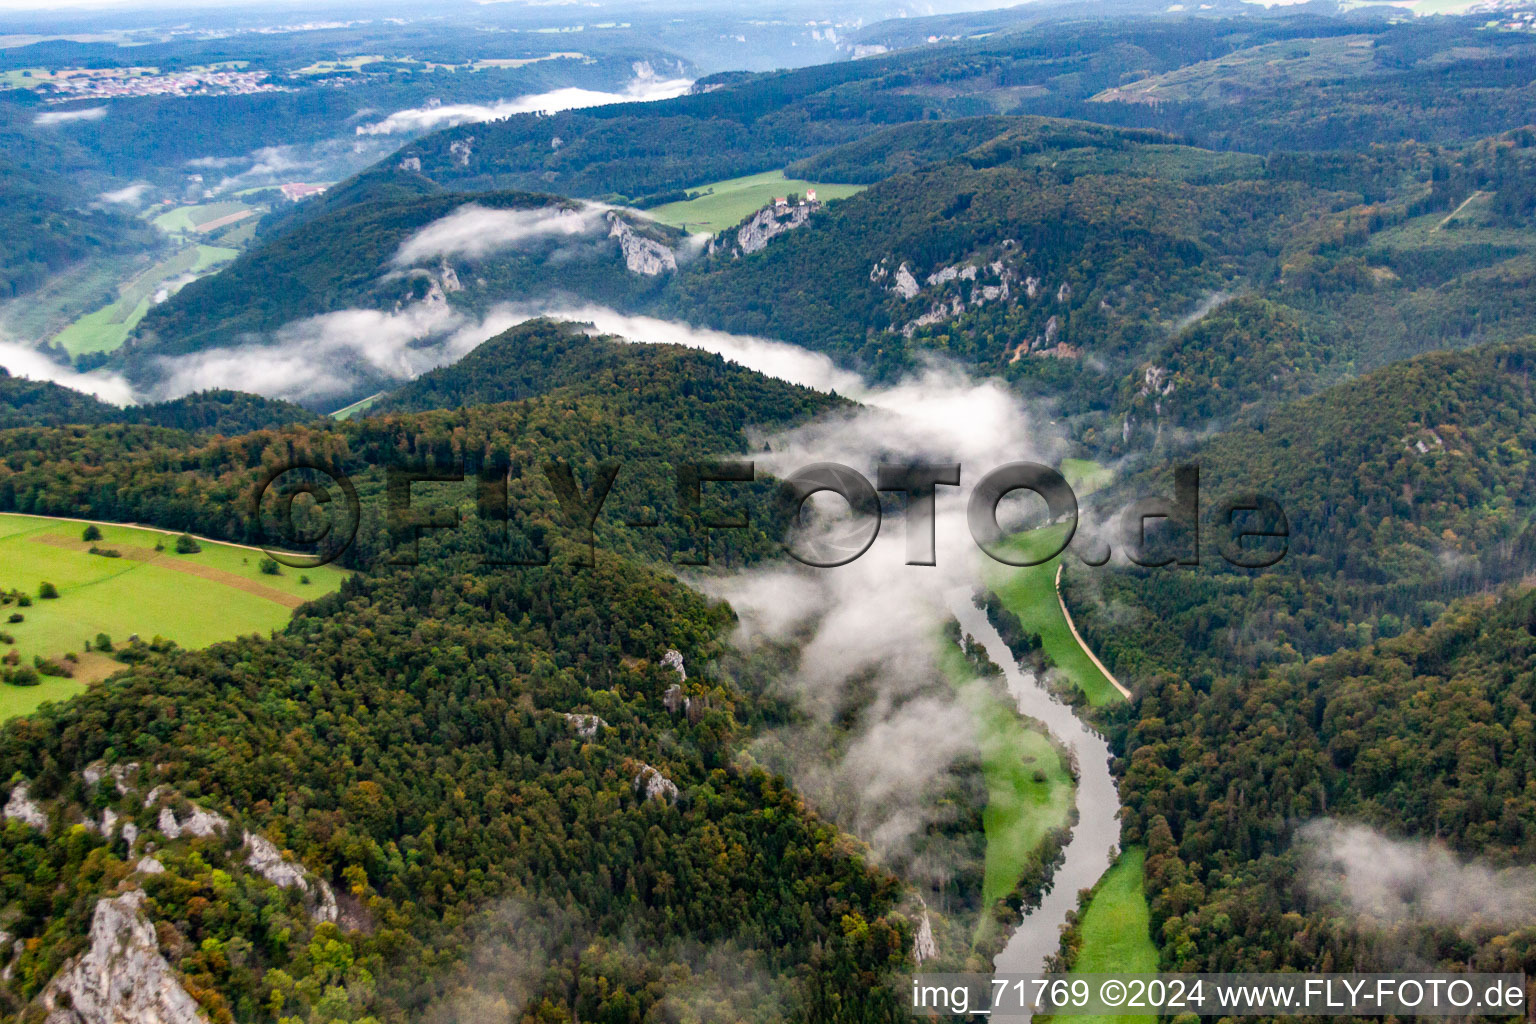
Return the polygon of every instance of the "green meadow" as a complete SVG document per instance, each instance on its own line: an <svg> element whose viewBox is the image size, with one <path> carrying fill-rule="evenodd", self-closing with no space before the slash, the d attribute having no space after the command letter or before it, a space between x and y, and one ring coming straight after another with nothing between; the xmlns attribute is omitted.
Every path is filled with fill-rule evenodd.
<svg viewBox="0 0 1536 1024"><path fill-rule="evenodd" d="M1143 888L1144 848L1134 847L1124 851L1096 886L1079 922L1081 943L1071 974L1155 974L1158 969L1157 951L1150 936L1150 914ZM1065 1024L1153 1024L1156 1015L1125 1015L1109 1016L1078 1016L1059 1018Z"/></svg>
<svg viewBox="0 0 1536 1024"><path fill-rule="evenodd" d="M647 215L662 223L692 232L718 233L734 226L778 197L813 189L817 190L820 201L844 198L855 194L867 187L863 185L818 183L786 177L782 171L771 171L712 183L689 190L689 200L661 205L646 211Z"/></svg>
<svg viewBox="0 0 1536 1024"><path fill-rule="evenodd" d="M1053 665L1087 695L1091 704L1098 706L1122 700L1122 696L1079 644L1061 610L1055 584L1057 567L1064 552L1039 565L1026 567L1016 567L989 560L985 572L988 587L1018 616L1026 628L1040 634L1043 649ZM1060 544L1066 528L1054 525L1013 536L1006 543L1017 554L1038 557Z"/></svg>
<svg viewBox="0 0 1536 1024"><path fill-rule="evenodd" d="M105 632L119 646L135 633L146 641L158 635L192 649L237 636L282 628L295 606L338 589L346 573L333 567L298 570L283 566L277 576L260 573L261 552L205 541L199 554L175 554L174 536L137 528L99 523L102 539L95 546L120 551L118 559L90 554L81 537L86 523L0 514L0 590L19 590L33 597L29 608L9 604L0 610L0 630L14 637L14 644L0 645L0 651L16 650L26 666L37 656L59 660L68 652L84 656L86 642ZM79 681L45 677L43 686L23 687L0 683L0 720L29 712L45 701L66 698L83 689ZM42 582L53 583L60 597L46 600L37 597ZM79 673L88 677L107 667L101 659L87 659L92 670ZM23 615L22 623L4 623L11 614Z"/></svg>
<svg viewBox="0 0 1536 1024"><path fill-rule="evenodd" d="M1029 853L1037 847L1050 829L1067 824L1072 800L1073 782L1057 750L1044 733L1019 716L1012 704L975 679L959 650L946 642L941 663L947 676L963 687L962 694L976 721L982 766L988 789L988 802L982 818L987 840L983 894L986 906L1007 895L1018 881Z"/></svg>
<svg viewBox="0 0 1536 1024"><path fill-rule="evenodd" d="M120 285L118 299L80 317L63 329L53 340L74 356L88 353L112 351L122 346L129 335L149 310L154 294L162 287L168 288L186 275L200 275L238 256L238 251L231 248L198 244L187 247Z"/></svg>

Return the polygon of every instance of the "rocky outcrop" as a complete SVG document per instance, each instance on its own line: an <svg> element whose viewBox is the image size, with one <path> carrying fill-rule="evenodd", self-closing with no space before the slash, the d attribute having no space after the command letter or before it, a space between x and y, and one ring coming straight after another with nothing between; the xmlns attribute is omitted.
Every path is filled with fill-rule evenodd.
<svg viewBox="0 0 1536 1024"><path fill-rule="evenodd" d="M198 1007L160 953L154 929L142 911L143 892L133 891L112 899L101 899L96 906L89 935L90 947L58 972L39 997L51 1024L202 1024L205 1020Z"/></svg>
<svg viewBox="0 0 1536 1024"><path fill-rule="evenodd" d="M657 769L647 764L642 764L639 772L634 780L634 787L647 799L660 799L669 803L674 802L678 797L680 792L677 786Z"/></svg>
<svg viewBox="0 0 1536 1024"><path fill-rule="evenodd" d="M333 889L323 879L313 878L299 865L286 859L271 841L256 833L245 832L243 838L247 853L246 866L279 888L297 888L303 893L315 919L322 922L335 922L339 913Z"/></svg>
<svg viewBox="0 0 1536 1024"><path fill-rule="evenodd" d="M608 724L605 720L595 714L565 713L564 717L578 735L584 739L594 739L602 728L607 728Z"/></svg>
<svg viewBox="0 0 1536 1024"><path fill-rule="evenodd" d="M903 262L898 268L893 278L892 289L904 299L914 299L922 288L919 284L907 264Z"/></svg>
<svg viewBox="0 0 1536 1024"><path fill-rule="evenodd" d="M450 144L450 154L455 164L462 167L467 167L473 152L475 138L471 136L454 142Z"/></svg>
<svg viewBox="0 0 1536 1024"><path fill-rule="evenodd" d="M749 254L762 250L772 238L804 225L809 219L812 212L819 208L820 203L801 203L793 206L779 207L769 206L761 210L737 230L737 250L742 254Z"/></svg>
<svg viewBox="0 0 1536 1024"><path fill-rule="evenodd" d="M681 652L675 649L667 649L661 660L661 665L674 669L677 673L680 682L687 681L687 674Z"/></svg>
<svg viewBox="0 0 1536 1024"><path fill-rule="evenodd" d="M663 243L640 233L620 214L609 212L608 217L610 228L609 237L618 238L627 269L631 272L647 276L655 276L677 270L676 252Z"/></svg>
<svg viewBox="0 0 1536 1024"><path fill-rule="evenodd" d="M245 865L262 878L281 888L293 888L301 891L313 917L321 922L334 922L337 918L337 903L331 887L322 879L312 877L301 865L286 859L273 843L258 833L244 831L241 836L246 854ZM178 816L169 805L161 808L157 822L158 829L169 839L188 837L202 838L223 834L232 827L230 821L217 813L193 805L184 817ZM150 804L173 791L163 785L151 792Z"/></svg>
<svg viewBox="0 0 1536 1024"><path fill-rule="evenodd" d="M48 818L42 806L30 798L27 783L19 782L13 788L3 811L4 818L8 820L18 820L38 830L46 831L49 825Z"/></svg>
<svg viewBox="0 0 1536 1024"><path fill-rule="evenodd" d="M191 809L184 818L179 819L171 807L161 807L157 821L157 828L169 839L173 840L184 837L205 838L221 834L229 827L229 821L219 814L208 811L193 804Z"/></svg>
<svg viewBox="0 0 1536 1024"><path fill-rule="evenodd" d="M913 956L915 963L920 966L924 961L935 959L939 956L939 951L933 932L928 911L925 905L915 937L914 935Z"/></svg>

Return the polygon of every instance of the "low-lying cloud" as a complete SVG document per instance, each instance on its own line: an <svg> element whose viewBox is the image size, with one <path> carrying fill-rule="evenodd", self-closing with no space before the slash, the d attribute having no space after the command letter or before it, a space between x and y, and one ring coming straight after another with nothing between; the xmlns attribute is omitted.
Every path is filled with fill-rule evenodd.
<svg viewBox="0 0 1536 1024"><path fill-rule="evenodd" d="M976 381L954 366L936 362L907 380L888 387L873 386L823 356L792 345L585 306L538 310L544 315L593 324L596 330L638 342L676 344L712 352L759 372L859 401L860 407L756 440L757 472L781 477L818 461L842 462L873 480L878 461L962 464L962 486L938 488L934 566L907 566L907 523L901 514L888 515L872 547L853 563L825 571L786 561L735 576L700 576L694 584L730 602L740 619L737 641L743 648L790 643L797 649L797 664L778 681L807 715L805 724L776 731L756 744L754 755L791 775L812 802L872 845L878 857L918 880L940 884L955 866L925 859L917 841L943 811L933 799L975 754L974 714L938 665L950 600L958 588L969 594L979 577L979 555L966 525L963 496L982 474L1008 461L1031 460L1054 465L1065 445L1047 414L1031 407L999 381ZM829 507L823 522L836 525L838 498Z"/></svg>
<svg viewBox="0 0 1536 1024"><path fill-rule="evenodd" d="M54 126L76 122L101 120L106 117L109 108L103 105L95 107L44 112L34 117L34 124L38 126Z"/></svg>
<svg viewBox="0 0 1536 1024"><path fill-rule="evenodd" d="M14 376L52 382L93 396L119 406L128 404L134 400L133 388L119 375L102 371L80 373L55 362L36 349L17 343L0 341L0 366Z"/></svg>
<svg viewBox="0 0 1536 1024"><path fill-rule="evenodd" d="M454 361L523 318L507 307L494 308L481 319L472 319L441 303L420 302L397 312L360 309L345 310L299 320L276 331L271 344L250 344L158 359L159 380L153 390L157 398L170 398L210 388L231 388L311 404L355 396L360 387L384 387L413 379L423 372Z"/></svg>
<svg viewBox="0 0 1536 1024"><path fill-rule="evenodd" d="M1387 926L1403 924L1453 925L1464 931L1481 927L1507 927L1527 925L1536 918L1536 867L1496 868L1475 860L1466 860L1437 842L1392 839L1364 825L1321 818L1302 827L1297 834L1308 867L1307 886L1316 898L1346 908L1371 923Z"/></svg>
<svg viewBox="0 0 1536 1024"><path fill-rule="evenodd" d="M601 228L603 209L597 206L585 205L578 208L549 206L532 209L493 209L470 203L420 229L401 244L391 262L397 267L406 267L440 257L483 258L495 252L511 249L536 239L580 236L594 233Z"/></svg>
<svg viewBox="0 0 1536 1024"><path fill-rule="evenodd" d="M148 183L141 182L130 185L120 189L103 192L99 194L98 199L102 202L121 205L135 205L139 204L150 187Z"/></svg>
<svg viewBox="0 0 1536 1024"><path fill-rule="evenodd" d="M535 113L549 114L561 111L620 103L657 101L686 94L694 83L688 79L636 78L625 91L617 93L573 87L566 87L488 104L458 103L404 109L393 113L379 121L355 127L358 135L420 134L430 131L464 124L494 121L520 114Z"/></svg>

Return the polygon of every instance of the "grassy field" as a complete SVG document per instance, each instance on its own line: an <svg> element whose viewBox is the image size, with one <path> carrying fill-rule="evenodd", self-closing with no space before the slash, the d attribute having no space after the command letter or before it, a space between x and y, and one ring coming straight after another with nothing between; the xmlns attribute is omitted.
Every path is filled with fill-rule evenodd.
<svg viewBox="0 0 1536 1024"><path fill-rule="evenodd" d="M1122 696L1077 642L1061 610L1055 586L1056 568L1062 557L1073 557L1066 552L1045 563L1030 567L1013 567L989 560L985 571L987 585L1021 620L1026 628L1039 633L1043 647L1052 664L1086 694L1091 704L1097 706L1122 700ZM1059 544L1064 528L1053 526L1014 536L1009 542L1015 551L1042 553Z"/></svg>
<svg viewBox="0 0 1536 1024"><path fill-rule="evenodd" d="M379 392L330 413L331 418L338 420L344 420L364 412L373 406L387 392Z"/></svg>
<svg viewBox="0 0 1536 1024"><path fill-rule="evenodd" d="M12 635L23 664L31 665L34 655L57 659L68 653L84 653L85 641L104 631L119 645L134 633L147 640L159 635L192 649L240 635L277 629L287 622L294 606L338 589L346 573L330 566L302 571L312 582L300 583L301 571L282 567L279 577L259 572L260 552L205 541L199 554L175 555L173 537L148 530L104 524L98 546L122 552L119 559L90 554L81 537L84 523L0 514L0 590L18 589L34 597L30 607L5 606L0 629ZM44 701L79 693L80 682L50 678L40 687L18 687L0 683L0 719L28 713ZM37 599L40 583L52 582L61 596L55 600ZM13 612L24 616L24 622L9 624L2 621ZM111 668L101 663L88 668Z"/></svg>
<svg viewBox="0 0 1536 1024"><path fill-rule="evenodd" d="M946 641L940 661L948 677L964 688L962 692L976 719L983 772L989 794L982 818L986 844L983 886L984 906L1008 895L1021 876L1027 855L1039 845L1048 830L1066 824L1072 803L1073 783L1057 751L1046 735L1019 717L1014 708L975 680L960 651ZM982 915L981 929L992 927L990 915Z"/></svg>
<svg viewBox="0 0 1536 1024"><path fill-rule="evenodd" d="M1143 869L1145 850L1134 847L1125 851L1098 883L1080 921L1082 943L1071 974L1152 974L1158 971L1157 951L1150 936L1150 915L1143 889ZM1059 1018L1066 1024L1152 1024L1156 1015L1128 1015L1111 1016L1076 1016Z"/></svg>
<svg viewBox="0 0 1536 1024"><path fill-rule="evenodd" d="M226 200L212 203L176 207L154 217L152 223L168 233L189 233L204 225L236 214L256 212L256 208L235 200Z"/></svg>
<svg viewBox="0 0 1536 1024"><path fill-rule="evenodd" d="M743 177L714 182L688 191L691 199L662 205L646 211L647 215L660 222L692 232L706 231L716 233L735 226L748 216L779 197L815 188L820 201L849 197L864 189L864 185L826 184L786 178L782 171L772 171Z"/></svg>
<svg viewBox="0 0 1536 1024"><path fill-rule="evenodd" d="M235 249L195 244L179 250L176 254L133 277L121 286L117 300L80 317L63 329L53 340L64 347L72 357L87 353L114 351L121 346L149 309L154 295L162 288L171 289L178 278L206 273L212 268L232 260L239 253Z"/></svg>

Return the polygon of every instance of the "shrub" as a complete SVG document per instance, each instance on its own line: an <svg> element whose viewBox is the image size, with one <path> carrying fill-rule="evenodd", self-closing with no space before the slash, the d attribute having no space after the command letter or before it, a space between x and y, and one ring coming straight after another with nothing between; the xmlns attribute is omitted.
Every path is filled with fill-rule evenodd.
<svg viewBox="0 0 1536 1024"><path fill-rule="evenodd" d="M90 554L96 555L109 558L121 558L121 553L117 549L103 548L93 545L89 550Z"/></svg>
<svg viewBox="0 0 1536 1024"><path fill-rule="evenodd" d="M15 640L12 634L4 632L0 632L0 644L14 644Z"/></svg>
<svg viewBox="0 0 1536 1024"><path fill-rule="evenodd" d="M1049 777L1043 769L1035 768L1032 773L1032 778L1035 783L1045 783Z"/></svg>
<svg viewBox="0 0 1536 1024"><path fill-rule="evenodd" d="M69 669L53 659L46 659L39 656L34 656L34 665L38 673L46 676L70 678L73 674Z"/></svg>
<svg viewBox="0 0 1536 1024"><path fill-rule="evenodd" d="M89 543L101 540L102 536L101 532L96 525L92 524L86 527L82 534L82 541Z"/></svg>
<svg viewBox="0 0 1536 1024"><path fill-rule="evenodd" d="M0 664L11 666L19 665L20 661L20 656L19 651L12 649L0 660Z"/></svg>
<svg viewBox="0 0 1536 1024"><path fill-rule="evenodd" d="M95 639L95 646L97 650L104 652L111 652L113 649L112 641L109 635L104 632L99 632Z"/></svg>
<svg viewBox="0 0 1536 1024"><path fill-rule="evenodd" d="M299 583L302 585L308 585L311 581L309 577L305 574L301 574L299 578Z"/></svg>
<svg viewBox="0 0 1536 1024"><path fill-rule="evenodd" d="M198 553L202 550L198 541L188 534L184 533L176 538L175 545L175 551L179 554L193 554Z"/></svg>
<svg viewBox="0 0 1536 1024"><path fill-rule="evenodd" d="M274 559L270 557L265 557L260 560L259 565L260 572L263 574L276 576L281 574L278 562Z"/></svg>
<svg viewBox="0 0 1536 1024"><path fill-rule="evenodd" d="M45 581L40 584L39 589L39 598L44 599L57 599L59 595L58 591L54 584Z"/></svg>
<svg viewBox="0 0 1536 1024"><path fill-rule="evenodd" d="M18 592L16 596L16 602L18 607L30 607L32 603L32 598L27 594Z"/></svg>
<svg viewBox="0 0 1536 1024"><path fill-rule="evenodd" d="M5 673L5 680L13 685L22 686L35 686L40 684L41 679L37 671L30 667L19 667Z"/></svg>
<svg viewBox="0 0 1536 1024"><path fill-rule="evenodd" d="M13 623L19 623L25 620L25 616L21 613L15 612L9 615L6 622Z"/></svg>

